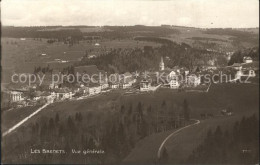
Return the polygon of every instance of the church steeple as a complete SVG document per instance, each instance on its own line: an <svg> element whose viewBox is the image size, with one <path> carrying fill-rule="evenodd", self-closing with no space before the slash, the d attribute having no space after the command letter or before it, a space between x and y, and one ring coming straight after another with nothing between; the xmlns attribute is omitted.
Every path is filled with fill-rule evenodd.
<svg viewBox="0 0 260 165"><path fill-rule="evenodd" d="M160 71L164 70L164 66L163 57L161 57L161 60L159 66Z"/></svg>

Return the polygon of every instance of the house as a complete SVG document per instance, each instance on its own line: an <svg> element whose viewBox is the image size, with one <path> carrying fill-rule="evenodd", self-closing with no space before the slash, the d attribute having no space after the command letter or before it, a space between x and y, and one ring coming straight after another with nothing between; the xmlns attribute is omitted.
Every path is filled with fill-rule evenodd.
<svg viewBox="0 0 260 165"><path fill-rule="evenodd" d="M67 88L57 88L59 89L55 89L51 92L51 96L54 98L61 99L59 100L67 99L71 99L73 94L71 90Z"/></svg>
<svg viewBox="0 0 260 165"><path fill-rule="evenodd" d="M157 79L158 79L160 83L164 84L165 86L169 86L171 88L178 88L179 86L179 75L180 75L178 71L170 70L172 69L165 69L167 70L157 72Z"/></svg>
<svg viewBox="0 0 260 165"><path fill-rule="evenodd" d="M175 89L179 88L180 85L178 77L173 77L169 80L169 84L170 88Z"/></svg>
<svg viewBox="0 0 260 165"><path fill-rule="evenodd" d="M115 89L119 88L120 85L118 84L120 83L114 82L109 84L110 88Z"/></svg>
<svg viewBox="0 0 260 165"><path fill-rule="evenodd" d="M131 83L122 81L120 84L120 87L123 89L129 88L133 85Z"/></svg>
<svg viewBox="0 0 260 165"><path fill-rule="evenodd" d="M142 80L140 83L140 91L149 91L151 86L151 82L150 82L147 80Z"/></svg>
<svg viewBox="0 0 260 165"><path fill-rule="evenodd" d="M157 72L157 77L159 77L165 80L172 78L178 75L178 72L170 69L168 69L166 70Z"/></svg>
<svg viewBox="0 0 260 165"><path fill-rule="evenodd" d="M113 89L116 89L120 87L120 75L117 73L113 74L112 73L109 77L109 87Z"/></svg>
<svg viewBox="0 0 260 165"><path fill-rule="evenodd" d="M193 74L189 74L186 78L186 82L188 86L192 86L195 87L201 84L201 77L199 75Z"/></svg>
<svg viewBox="0 0 260 165"><path fill-rule="evenodd" d="M247 56L246 56L244 57L243 58L243 63L252 63L253 61L251 57Z"/></svg>
<svg viewBox="0 0 260 165"><path fill-rule="evenodd" d="M18 91L10 91L9 95L10 93L10 98L11 102L16 102L23 101L24 100L23 93L24 92Z"/></svg>
<svg viewBox="0 0 260 165"><path fill-rule="evenodd" d="M101 86L102 85L95 83L90 83L88 87L88 89L89 95L93 95L101 93L101 89L102 91Z"/></svg>

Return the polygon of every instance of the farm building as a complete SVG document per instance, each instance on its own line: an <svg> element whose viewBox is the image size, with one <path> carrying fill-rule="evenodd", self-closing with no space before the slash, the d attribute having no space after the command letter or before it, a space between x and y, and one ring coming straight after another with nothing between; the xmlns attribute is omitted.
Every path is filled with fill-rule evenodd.
<svg viewBox="0 0 260 165"><path fill-rule="evenodd" d="M142 80L140 83L140 91L149 91L151 86L151 82L150 82L147 80Z"/></svg>

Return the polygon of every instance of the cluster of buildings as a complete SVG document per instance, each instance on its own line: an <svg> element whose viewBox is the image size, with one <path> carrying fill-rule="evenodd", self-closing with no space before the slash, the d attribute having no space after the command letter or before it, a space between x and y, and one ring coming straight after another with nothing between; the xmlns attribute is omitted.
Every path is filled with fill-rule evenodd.
<svg viewBox="0 0 260 165"><path fill-rule="evenodd" d="M256 77L257 73L258 75L259 69L259 62L257 61L253 61L251 57L244 57L243 59L243 63L235 63L232 65L228 67L231 68L236 71L235 75L234 80L240 80L241 78L248 77Z"/></svg>
<svg viewBox="0 0 260 165"><path fill-rule="evenodd" d="M141 92L154 91L160 87L175 89L189 87L196 87L202 83L201 77L196 70L190 72L187 68L175 67L171 69L170 68L166 68L162 57L161 59L158 71L139 73L131 73L127 72L121 75L117 73L108 76L106 72L98 69L95 65L79 66L74 68L75 72L81 75L86 74L90 76L95 75L102 75L95 77L95 81L83 82L79 82L72 84L74 85L67 86L62 82L55 83L51 82L43 83L46 87L39 90L36 85L29 87L21 89L12 89L7 91L9 98L10 102L15 103L21 103L21 106L25 106L34 105L38 103L48 102L50 103L63 100L76 98L84 96L91 96L99 94L105 91L120 89L133 89ZM258 62L254 62L250 57L244 57L244 63L240 64L236 63L231 66L229 66L237 71L235 78L237 79L243 76L249 76L254 77L258 68ZM91 80L93 80L91 76Z"/></svg>
<svg viewBox="0 0 260 165"><path fill-rule="evenodd" d="M174 89L177 89L181 87L187 87L187 86L191 87L195 87L201 84L201 77L194 71L195 72L190 72L187 68L181 67L183 68L177 67L175 67L171 69L170 68L166 68L162 57L161 60L159 64L159 71L154 72L146 73L144 78L140 81L140 91L149 91L154 90L159 84L162 88L163 87Z"/></svg>
<svg viewBox="0 0 260 165"><path fill-rule="evenodd" d="M184 68L180 68L176 67L172 69L167 68L166 69L162 57L159 66L159 71L154 72L150 72L147 74L142 75L134 73L127 72L121 75L117 73L108 76L106 72L98 69L95 65L81 66L75 67L74 71L80 75L84 75L86 74L92 78L89 80L94 80L91 75L95 75L95 81L83 82L77 82L71 86L66 86L64 82L58 82L54 83L50 81L46 80L42 85L44 88L39 89L36 84L29 86L31 87L15 88L11 89L7 92L9 96L10 102L15 103L20 106L25 106L34 105L38 103L62 101L62 100L71 99L83 96L91 96L99 94L105 91L113 90L118 89L134 89L141 92L148 91L153 91L161 87L167 87L173 89L177 89L183 84L191 86L196 86L200 84L200 77L194 74L189 74L188 70ZM182 74L186 75L187 79L186 84L181 78Z"/></svg>

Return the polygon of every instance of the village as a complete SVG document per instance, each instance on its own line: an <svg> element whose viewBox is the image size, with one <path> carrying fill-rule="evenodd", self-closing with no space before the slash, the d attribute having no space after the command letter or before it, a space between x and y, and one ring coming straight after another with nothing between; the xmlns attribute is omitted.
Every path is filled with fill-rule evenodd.
<svg viewBox="0 0 260 165"><path fill-rule="evenodd" d="M70 100L77 100L89 98L100 95L100 94L117 90L122 92L124 95L131 94L137 94L147 92L154 92L160 88L164 88L175 91L183 91L187 90L196 91L208 91L211 83L212 83L210 79L205 79L206 75L212 77L220 71L231 75L226 82L230 83L239 81L242 79L247 80L256 76L259 70L258 65L258 61L253 61L251 57L244 57L243 63L234 63L233 65L219 68L213 65L202 67L196 67L191 71L186 68L181 68L177 66L171 69L165 66L163 57L161 57L161 61L159 63L159 70L154 72L132 72L134 73L127 72L121 75L119 74L111 74L108 76L106 72L98 69L96 65L78 66L73 68L73 74L77 73L82 76L87 75L92 78L93 75L100 75L98 81L93 79L88 82L76 82L70 83L62 81L56 82L51 81L50 76L53 74L63 74L59 71L52 73L44 72L45 79L43 84L36 83L28 85L24 84L12 84L2 92L7 96L5 100L7 107L11 109L29 106L42 105L46 103L51 103ZM35 74L43 74L41 71ZM64 74L69 74L68 72Z"/></svg>

